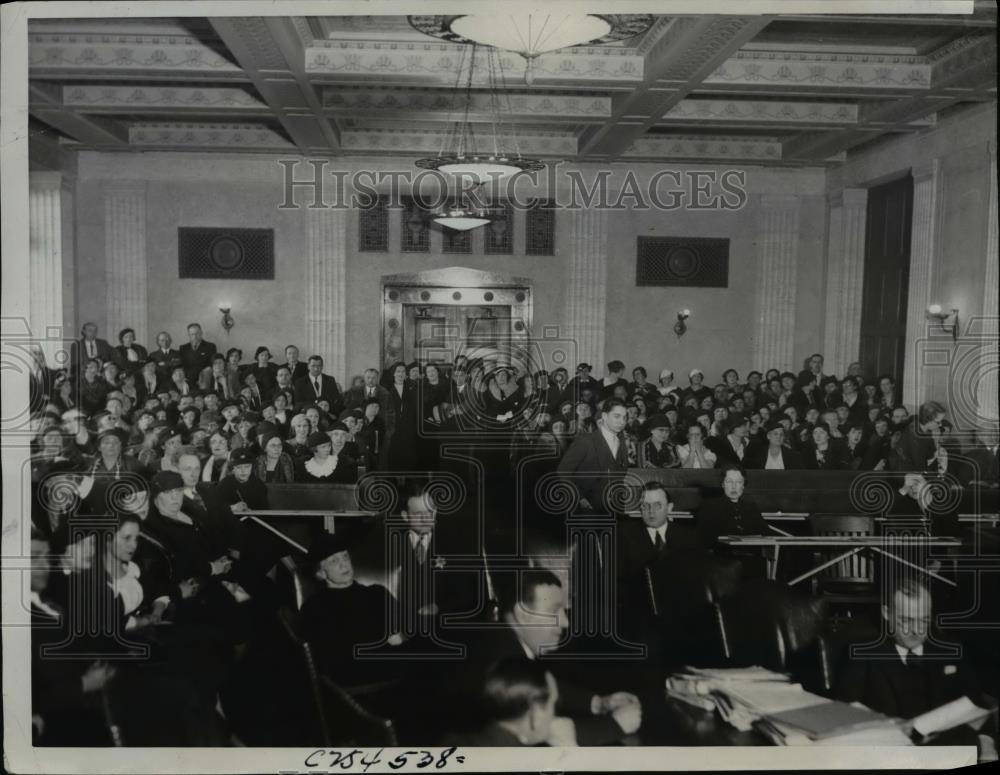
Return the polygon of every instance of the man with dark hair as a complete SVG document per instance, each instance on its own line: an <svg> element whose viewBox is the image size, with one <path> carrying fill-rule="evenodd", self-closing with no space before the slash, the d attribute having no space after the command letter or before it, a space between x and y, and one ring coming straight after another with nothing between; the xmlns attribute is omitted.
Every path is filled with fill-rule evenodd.
<svg viewBox="0 0 1000 775"><path fill-rule="evenodd" d="M534 746L547 744L572 745L576 740L553 740L553 724L556 720L556 706L560 695L554 676L538 663L525 657L512 656L500 660L486 672L476 707L482 725L473 732L448 735L445 745L490 747L503 746Z"/></svg>
<svg viewBox="0 0 1000 775"><path fill-rule="evenodd" d="M97 359L101 364L114 359L115 355L114 351L107 340L97 337L98 327L94 322L87 322L82 326L80 339L72 343L70 350L70 371L73 376L82 373L83 367L89 360Z"/></svg>
<svg viewBox="0 0 1000 775"><path fill-rule="evenodd" d="M803 370L799 374L799 381L800 385L807 381L813 383L817 389L826 376L823 374L824 356L819 353L815 353L808 358Z"/></svg>
<svg viewBox="0 0 1000 775"><path fill-rule="evenodd" d="M835 696L846 702L860 702L871 709L900 719L911 719L959 698L966 697L981 707L987 706L981 690L981 684L959 644L957 652L951 633L946 640L934 638L931 592L915 572L902 577L889 592L881 608L885 628L879 644L857 646L849 652L847 663L836 679ZM938 745L979 745L980 750L992 751L995 757L994 741L963 725L944 732L933 741Z"/></svg>
<svg viewBox="0 0 1000 775"><path fill-rule="evenodd" d="M559 578L549 570L533 569L519 573L516 593L503 596L502 626L485 628L474 633L470 641L467 660L460 667L459 686L479 687L490 665L506 657L526 657L533 662L542 660L563 644L568 623L564 607L565 595ZM581 745L596 745L609 744L637 731L641 722L641 707L635 695L624 692L601 696L561 679L556 712L574 719L576 736Z"/></svg>
<svg viewBox="0 0 1000 775"><path fill-rule="evenodd" d="M189 383L196 384L202 371L210 367L212 358L216 353L216 345L203 339L202 326L198 323L190 323L187 327L189 342L180 346L179 351L181 361L184 367L185 375Z"/></svg>
<svg viewBox="0 0 1000 775"><path fill-rule="evenodd" d="M581 496L580 506L583 510L592 512L604 509L604 490L623 478L628 468L626 442L622 435L627 419L627 409L620 399L608 399L602 405L601 418L596 431L578 435L559 463L558 470L565 478L579 489Z"/></svg>
<svg viewBox="0 0 1000 775"><path fill-rule="evenodd" d="M614 396L615 388L620 386L625 388L628 392L629 384L623 375L625 370L625 364L621 361L616 359L608 362L605 375L600 383L599 396L601 400L605 400Z"/></svg>
<svg viewBox="0 0 1000 775"><path fill-rule="evenodd" d="M299 408L325 400L329 403L331 413L338 414L343 408L342 394L334 377L323 373L324 362L322 356L312 355L308 360L308 373L294 382L294 396L296 404Z"/></svg>
<svg viewBox="0 0 1000 775"><path fill-rule="evenodd" d="M308 374L308 369L306 364L299 361L299 349L294 345L286 345L285 352L286 363L280 365L288 368L291 374L292 384L297 380L304 377Z"/></svg>
<svg viewBox="0 0 1000 775"><path fill-rule="evenodd" d="M982 424L976 429L976 444L965 452L970 464L966 466L965 484L977 485L981 487L997 488L1000 484L1000 457L998 457L998 442L1000 435L996 422L990 423L984 420Z"/></svg>
<svg viewBox="0 0 1000 775"><path fill-rule="evenodd" d="M377 400L380 406L384 407L388 405L389 397L387 389L379 384L379 373L377 369L367 368L363 375L363 384L348 391L345 397L345 409L361 408L370 400Z"/></svg>

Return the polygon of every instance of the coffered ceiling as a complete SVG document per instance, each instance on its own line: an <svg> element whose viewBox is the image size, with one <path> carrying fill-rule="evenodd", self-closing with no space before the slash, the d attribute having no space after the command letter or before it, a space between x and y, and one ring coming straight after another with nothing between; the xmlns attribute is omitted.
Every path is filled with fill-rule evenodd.
<svg viewBox="0 0 1000 775"><path fill-rule="evenodd" d="M973 16L659 16L642 36L613 44L565 49L540 57L530 87L523 80L524 61L514 53L502 53L508 121L516 127L521 153L546 159L737 162L788 166L838 164L848 151L887 134L913 132L934 125L943 113L996 98L996 3L978 2ZM424 36L411 28L404 16L328 16L55 20L32 20L29 27L29 67L33 157L37 162L74 149L273 152L334 156L419 156L437 153L465 104L456 78L463 47ZM472 121L489 121L488 95L480 81L469 110Z"/></svg>

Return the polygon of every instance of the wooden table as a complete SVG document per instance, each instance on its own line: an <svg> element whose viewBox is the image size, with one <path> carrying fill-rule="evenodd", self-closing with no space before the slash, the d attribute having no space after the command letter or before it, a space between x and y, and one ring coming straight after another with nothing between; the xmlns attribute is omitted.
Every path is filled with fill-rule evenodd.
<svg viewBox="0 0 1000 775"><path fill-rule="evenodd" d="M761 536L746 535L742 536L719 536L719 543L733 548L754 547L773 550L772 556L768 557L768 578L773 580L776 576L779 553L782 547L793 548L830 549L842 548L847 550L789 581L788 585L792 586L862 551L871 551L893 561L914 569L928 576L954 587L958 583L935 572L917 565L885 548L903 545L942 548L956 548L961 546L961 539L944 536Z"/></svg>

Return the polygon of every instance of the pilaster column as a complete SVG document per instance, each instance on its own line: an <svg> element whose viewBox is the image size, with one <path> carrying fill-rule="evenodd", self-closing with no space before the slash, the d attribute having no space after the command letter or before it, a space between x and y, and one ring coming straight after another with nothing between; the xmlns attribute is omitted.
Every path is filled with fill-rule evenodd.
<svg viewBox="0 0 1000 775"><path fill-rule="evenodd" d="M307 230L307 270L306 274L307 298L305 309L305 357L316 353L324 358L324 369L343 385L346 375L346 310L345 301L348 211L341 209L303 209Z"/></svg>
<svg viewBox="0 0 1000 775"><path fill-rule="evenodd" d="M756 294L756 323L753 344L753 367L762 371L773 367L782 370L798 371L793 363L794 333L796 305L799 208L798 199L793 196L778 195L761 197L761 219L758 234L758 256Z"/></svg>
<svg viewBox="0 0 1000 775"><path fill-rule="evenodd" d="M921 360L923 349L920 345L928 335L927 310L930 300L934 253L936 249L937 205L939 178L939 161L933 158L926 165L912 169L913 181L913 202L905 352L905 364L903 380L903 401L913 413L927 399L925 382Z"/></svg>
<svg viewBox="0 0 1000 775"><path fill-rule="evenodd" d="M569 260L569 276L567 286L566 320L569 336L573 337L578 347L579 359L593 364L603 373L605 361L605 342L607 291L607 213L601 209L588 210L577 210L573 212L573 231L572 254ZM570 370L576 365L571 363Z"/></svg>
<svg viewBox="0 0 1000 775"><path fill-rule="evenodd" d="M101 333L112 345L117 344L117 332L126 326L135 329L137 341L149 343L151 336L148 326L146 218L146 181L108 181L105 191L105 252L107 329Z"/></svg>
<svg viewBox="0 0 1000 775"><path fill-rule="evenodd" d="M824 343L824 356L832 374L845 374L849 364L859 356L868 190L851 188L836 193L830 201L826 302L826 325Z"/></svg>
<svg viewBox="0 0 1000 775"><path fill-rule="evenodd" d="M987 233L985 243L984 261L986 269L982 311L984 344L980 364L978 386L978 417L983 420L997 421L1000 398L998 394L998 371L1000 364L998 353L1000 302L998 298L998 285L1000 281L1000 259L998 255L998 197L996 167L996 142L990 142L989 162L985 172L989 179L989 191L987 207Z"/></svg>
<svg viewBox="0 0 1000 775"><path fill-rule="evenodd" d="M64 336L63 299L63 269L64 251L63 228L63 209L68 201L68 192L64 187L64 178L60 172L32 172L29 176L29 329L33 338L39 343L49 365L55 367L62 364L56 353L66 348L58 341ZM72 332L66 332L66 339L73 339Z"/></svg>

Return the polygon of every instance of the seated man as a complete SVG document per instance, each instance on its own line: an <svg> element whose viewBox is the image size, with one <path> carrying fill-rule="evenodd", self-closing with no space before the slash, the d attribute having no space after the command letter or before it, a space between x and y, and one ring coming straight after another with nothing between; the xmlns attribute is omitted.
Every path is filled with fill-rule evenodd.
<svg viewBox="0 0 1000 775"><path fill-rule="evenodd" d="M503 658L527 656L532 661L543 660L562 644L568 624L564 607L565 597L560 580L550 571L541 569L522 572L516 594L506 596L504 602L507 609L502 616L504 626L486 628L476 632L469 646L468 657L459 668L463 672L456 680L456 687L482 686L482 677L492 664ZM581 745L603 745L619 740L623 735L635 733L641 724L641 707L636 696L623 692L602 696L561 680L556 707L558 714L574 718L576 738Z"/></svg>
<svg viewBox="0 0 1000 775"><path fill-rule="evenodd" d="M356 582L347 538L337 535L324 534L314 544L310 552L310 561L314 566L314 574L322 589L306 600L301 612L303 636L313 646L320 671L341 685L355 685L373 682L389 677L388 663L383 655L366 658L354 655L355 646L387 642L390 646L399 645L403 640L398 633L386 634L386 623L392 620L389 609L396 604L387 589L379 585L366 586Z"/></svg>
<svg viewBox="0 0 1000 775"><path fill-rule="evenodd" d="M476 708L482 725L474 731L449 735L445 739L445 745L492 747L505 746L576 745L569 719L556 719L556 707L559 696L556 680L550 672L533 660L516 656L499 660L486 674ZM570 734L559 735L560 730Z"/></svg>
<svg viewBox="0 0 1000 775"><path fill-rule="evenodd" d="M902 579L880 610L888 629L877 646L859 648L860 653L848 657L848 662L837 678L834 696L844 701L857 701L878 712L908 720L964 696L980 707L985 707L981 686L968 661L952 654L955 646L937 641L932 636L932 603L930 591L923 580L911 576ZM977 739L976 733L967 726L960 726L943 733L933 741L939 745L978 745L983 752L995 751L991 738Z"/></svg>

